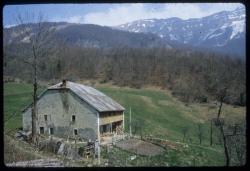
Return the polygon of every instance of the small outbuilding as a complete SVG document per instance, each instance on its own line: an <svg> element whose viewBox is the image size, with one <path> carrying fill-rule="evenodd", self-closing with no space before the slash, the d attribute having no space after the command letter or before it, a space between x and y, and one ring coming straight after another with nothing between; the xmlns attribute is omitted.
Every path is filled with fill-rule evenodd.
<svg viewBox="0 0 250 171"><path fill-rule="evenodd" d="M123 134L124 128L124 107L123 107L111 98L99 91L91 87L84 85L64 80L63 81L48 88L38 96L37 105L37 110L36 129L38 134L45 134L63 138L73 138L77 137L83 139L95 141L96 140L106 133ZM31 115L32 107L32 103L23 110L23 131L32 131L32 119Z"/></svg>

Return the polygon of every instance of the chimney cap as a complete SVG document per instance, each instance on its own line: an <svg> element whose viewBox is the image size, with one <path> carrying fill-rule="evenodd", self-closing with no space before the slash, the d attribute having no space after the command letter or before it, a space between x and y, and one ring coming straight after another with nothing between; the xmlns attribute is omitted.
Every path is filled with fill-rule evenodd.
<svg viewBox="0 0 250 171"><path fill-rule="evenodd" d="M63 79L62 82L62 84L60 84L60 87L66 87L66 79Z"/></svg>

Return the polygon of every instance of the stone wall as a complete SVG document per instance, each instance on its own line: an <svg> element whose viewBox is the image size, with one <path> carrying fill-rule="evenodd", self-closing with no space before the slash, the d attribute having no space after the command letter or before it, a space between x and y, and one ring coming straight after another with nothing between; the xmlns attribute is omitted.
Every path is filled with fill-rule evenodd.
<svg viewBox="0 0 250 171"><path fill-rule="evenodd" d="M39 99L37 104L38 108L37 110L38 115L37 126L37 133L39 133L40 127L44 127L45 134L49 134L50 132L49 128L53 128L54 136L63 137L63 138L70 137L74 137L74 129L77 129L78 136L82 138L95 140L97 136L97 111L77 96L68 90L64 89L65 90L47 90L43 96ZM23 127L24 131L31 131L31 107L23 113ZM72 122L72 115L75 115L75 122ZM44 115L47 115L47 121L45 121Z"/></svg>

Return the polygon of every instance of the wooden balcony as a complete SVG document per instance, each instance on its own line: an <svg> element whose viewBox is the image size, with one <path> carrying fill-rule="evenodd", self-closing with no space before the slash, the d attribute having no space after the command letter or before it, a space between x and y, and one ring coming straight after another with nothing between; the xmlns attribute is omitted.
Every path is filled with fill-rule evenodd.
<svg viewBox="0 0 250 171"><path fill-rule="evenodd" d="M123 115L121 114L117 115L108 116L100 117L100 125L104 125L110 123L117 122L118 121L122 121L123 119Z"/></svg>

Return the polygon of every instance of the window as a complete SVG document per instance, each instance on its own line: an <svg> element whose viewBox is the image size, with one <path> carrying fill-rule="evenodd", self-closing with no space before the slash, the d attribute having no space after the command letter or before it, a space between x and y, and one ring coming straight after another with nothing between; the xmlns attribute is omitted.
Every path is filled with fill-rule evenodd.
<svg viewBox="0 0 250 171"><path fill-rule="evenodd" d="M44 115L44 120L47 121L47 115Z"/></svg>
<svg viewBox="0 0 250 171"><path fill-rule="evenodd" d="M50 135L53 135L54 133L53 128L48 129L50 130Z"/></svg>
<svg viewBox="0 0 250 171"><path fill-rule="evenodd" d="M75 117L76 119L75 115L72 115L72 122L75 122Z"/></svg>
<svg viewBox="0 0 250 171"><path fill-rule="evenodd" d="M111 125L109 124L105 124L107 125L101 125L100 128L100 132L101 134L109 132L111 132Z"/></svg>
<svg viewBox="0 0 250 171"><path fill-rule="evenodd" d="M44 134L44 127L40 127L40 134Z"/></svg>
<svg viewBox="0 0 250 171"><path fill-rule="evenodd" d="M78 135L78 130L76 129L74 129L74 135Z"/></svg>

